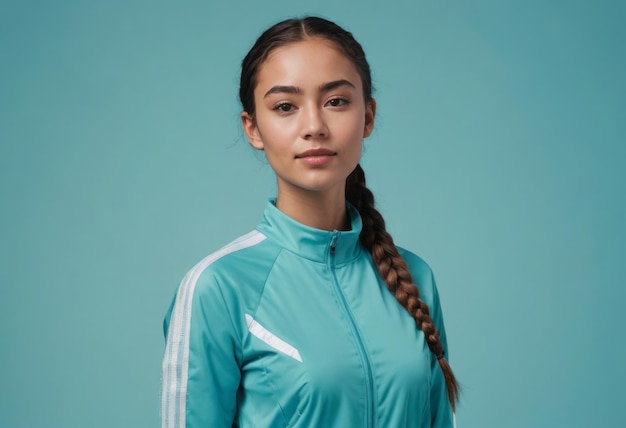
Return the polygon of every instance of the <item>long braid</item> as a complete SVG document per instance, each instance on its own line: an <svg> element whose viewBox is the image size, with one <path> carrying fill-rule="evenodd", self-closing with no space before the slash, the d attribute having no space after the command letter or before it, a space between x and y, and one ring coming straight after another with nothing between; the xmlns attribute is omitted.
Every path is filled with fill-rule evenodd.
<svg viewBox="0 0 626 428"><path fill-rule="evenodd" d="M429 349L437 358L445 379L449 401L454 412L456 402L459 396L459 387L451 368L445 357L443 346L436 328L430 316L427 304L420 299L419 291L413 280L406 263L399 254L391 236L386 230L384 219L380 213L375 207L373 194L366 186L365 175L362 166L358 165L346 180L346 199L357 208L362 217L363 227L360 237L361 244L369 250L381 276L398 301L413 317L417 326L424 333Z"/></svg>

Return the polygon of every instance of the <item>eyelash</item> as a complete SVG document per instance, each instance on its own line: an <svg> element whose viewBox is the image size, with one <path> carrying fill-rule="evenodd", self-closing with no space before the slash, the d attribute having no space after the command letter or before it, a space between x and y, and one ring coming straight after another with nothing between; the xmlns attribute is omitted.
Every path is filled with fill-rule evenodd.
<svg viewBox="0 0 626 428"><path fill-rule="evenodd" d="M291 111L294 106L293 105L293 104L285 102L280 102L282 103L279 103L273 107L273 110L277 111L281 113L287 113ZM283 107L289 107L289 109L288 110L284 110Z"/></svg>
<svg viewBox="0 0 626 428"><path fill-rule="evenodd" d="M338 97L337 98L333 98L328 101L327 104L331 105L331 107L341 107L349 104L351 102L350 101L344 98ZM341 104L337 105L332 105L333 102L338 102Z"/></svg>

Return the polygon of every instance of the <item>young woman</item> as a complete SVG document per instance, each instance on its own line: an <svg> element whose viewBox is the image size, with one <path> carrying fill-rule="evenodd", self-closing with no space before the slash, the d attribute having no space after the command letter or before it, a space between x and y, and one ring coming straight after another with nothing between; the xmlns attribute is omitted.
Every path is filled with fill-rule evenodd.
<svg viewBox="0 0 626 428"><path fill-rule="evenodd" d="M263 150L277 178L278 196L268 202L262 221L256 229L202 260L184 278L164 323L167 342L163 366L162 415L163 427L322 427L355 428L451 427L458 386L446 359L446 342L437 290L429 267L417 256L395 246L365 184L364 172L359 165L363 141L373 130L376 109L369 68L363 50L350 34L330 21L309 17L280 22L263 33L243 61L240 90L242 126L253 148Z"/></svg>

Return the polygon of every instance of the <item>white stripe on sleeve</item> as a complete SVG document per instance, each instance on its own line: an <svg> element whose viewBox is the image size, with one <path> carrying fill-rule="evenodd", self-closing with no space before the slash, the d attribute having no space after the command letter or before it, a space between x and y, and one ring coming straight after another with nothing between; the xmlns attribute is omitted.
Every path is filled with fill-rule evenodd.
<svg viewBox="0 0 626 428"><path fill-rule="evenodd" d="M232 242L221 249L203 259L190 270L184 278L179 287L169 325L165 353L162 366L161 416L162 422L162 428L185 428L186 422L186 396L188 376L189 356L189 336L191 325L191 309L194 291L198 280L205 269L217 260L226 255L255 245L266 239L265 235L255 230Z"/></svg>

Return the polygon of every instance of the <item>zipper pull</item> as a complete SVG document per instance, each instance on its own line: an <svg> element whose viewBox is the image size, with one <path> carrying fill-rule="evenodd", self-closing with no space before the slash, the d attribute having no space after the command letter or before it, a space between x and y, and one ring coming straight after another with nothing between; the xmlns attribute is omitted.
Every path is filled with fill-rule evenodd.
<svg viewBox="0 0 626 428"><path fill-rule="evenodd" d="M330 253L334 255L336 250L336 246L339 232L334 232L333 235L330 246Z"/></svg>

